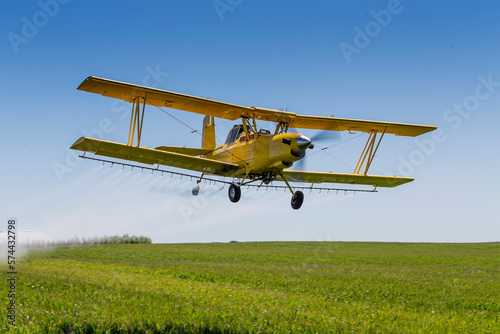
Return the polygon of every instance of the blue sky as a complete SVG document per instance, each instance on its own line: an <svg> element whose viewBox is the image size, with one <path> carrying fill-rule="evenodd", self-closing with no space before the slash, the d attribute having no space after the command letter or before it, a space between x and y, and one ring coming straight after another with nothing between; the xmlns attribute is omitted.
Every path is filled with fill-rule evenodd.
<svg viewBox="0 0 500 334"><path fill-rule="evenodd" d="M18 218L20 229L43 231L56 239L125 233L150 236L154 242L202 242L240 240L339 240L476 242L500 240L500 221L496 209L500 193L498 131L500 103L500 3L493 1L347 1L343 2L321 1L109 1L45 0L18 2L1 0L0 25L1 106L0 139L2 191L0 195L1 220L6 224L8 217ZM76 158L68 147L84 133L123 143L127 138L129 105L75 89L89 75L145 85L247 106L286 109L295 113L435 125L440 130L417 138L385 136L370 173L416 177L413 183L372 194L340 195L307 193L303 207L298 212L290 209L289 194L244 190L240 203L234 204L227 199L227 189L206 186L205 196L195 200L189 193L194 184L184 180L163 180L159 175L123 170ZM152 147L162 145L199 146L201 137L152 106L147 109L142 144ZM351 172L367 138L363 136L310 156L306 165L310 170ZM193 128L201 128L202 116L174 110L167 110ZM217 119L219 141L234 123ZM342 132L342 141L354 136Z"/></svg>

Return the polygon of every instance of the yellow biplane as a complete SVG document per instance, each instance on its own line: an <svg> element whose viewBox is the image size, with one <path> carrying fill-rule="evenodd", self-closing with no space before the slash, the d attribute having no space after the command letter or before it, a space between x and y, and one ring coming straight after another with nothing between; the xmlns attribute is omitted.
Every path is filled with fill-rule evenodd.
<svg viewBox="0 0 500 334"><path fill-rule="evenodd" d="M262 185L268 185L274 181L283 181L292 194L291 207L299 210L305 197L302 191L293 189L304 189L304 187L291 187L290 182L308 183L312 185L324 183L338 183L368 185L375 187L393 187L412 181L413 178L404 177L368 175L368 171L382 139L385 134L393 134L401 136L416 136L435 130L436 126L429 126L328 117L300 115L291 112L254 107L246 107L188 95L90 76L85 79L77 89L98 94L132 103L128 143L125 144L84 137L80 138L70 148L99 155L153 165L165 165L200 172L198 183L192 190L193 195L198 195L200 189L199 183L207 174L230 178L228 195L231 202L237 203L241 196L241 186L257 181ZM292 165L305 157L306 150L315 147L311 139L304 135L288 131L292 128L337 131L361 132L370 133L353 174L291 170ZM201 148L162 146L153 149L140 146L145 105L171 108L206 115L203 121ZM233 120L241 119L241 123L233 127L222 145L216 145L214 118ZM258 129L256 121L276 122L274 133L263 129Z"/></svg>

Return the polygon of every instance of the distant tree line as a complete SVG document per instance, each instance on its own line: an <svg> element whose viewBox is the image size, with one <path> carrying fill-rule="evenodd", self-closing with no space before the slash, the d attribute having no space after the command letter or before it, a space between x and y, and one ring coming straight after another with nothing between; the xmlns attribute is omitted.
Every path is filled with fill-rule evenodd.
<svg viewBox="0 0 500 334"><path fill-rule="evenodd" d="M126 234L122 236L114 235L116 236L110 236L87 238L82 238L81 244L151 244L152 242L150 238L145 236L130 236Z"/></svg>
<svg viewBox="0 0 500 334"><path fill-rule="evenodd" d="M53 241L34 241L23 243L23 246L32 247L55 246L73 245L92 244L151 244L152 242L150 238L145 236L130 236L126 234L122 236L117 235L113 236L109 236L97 237L97 236L86 238L85 237L81 239L76 236L70 239L65 240Z"/></svg>

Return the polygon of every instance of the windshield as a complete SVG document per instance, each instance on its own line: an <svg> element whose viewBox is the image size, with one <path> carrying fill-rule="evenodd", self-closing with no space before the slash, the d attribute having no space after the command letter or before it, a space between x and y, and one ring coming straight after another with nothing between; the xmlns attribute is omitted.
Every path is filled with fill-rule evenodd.
<svg viewBox="0 0 500 334"><path fill-rule="evenodd" d="M225 142L225 144L227 144L234 143L240 136L244 131L243 126L244 125L237 125L233 127L233 128L229 133Z"/></svg>

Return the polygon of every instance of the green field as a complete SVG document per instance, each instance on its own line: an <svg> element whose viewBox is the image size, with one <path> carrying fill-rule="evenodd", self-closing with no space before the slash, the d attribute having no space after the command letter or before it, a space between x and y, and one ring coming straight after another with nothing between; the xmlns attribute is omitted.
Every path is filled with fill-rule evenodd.
<svg viewBox="0 0 500 334"><path fill-rule="evenodd" d="M34 250L18 264L16 329L6 325L6 307L0 321L2 328L8 327L14 333L337 333L500 333L500 244L424 244L378 243L288 242L264 242L262 243L110 245L63 246L55 248ZM0 290L6 306L8 284L4 279Z"/></svg>

